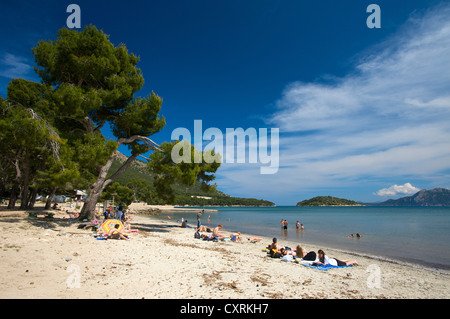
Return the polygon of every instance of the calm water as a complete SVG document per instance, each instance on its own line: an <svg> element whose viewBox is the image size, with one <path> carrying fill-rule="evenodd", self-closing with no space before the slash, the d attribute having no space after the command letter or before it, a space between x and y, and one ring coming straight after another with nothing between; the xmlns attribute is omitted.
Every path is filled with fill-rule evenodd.
<svg viewBox="0 0 450 319"><path fill-rule="evenodd" d="M208 225L207 219L210 214L210 227L222 223L225 231L237 231L262 236L277 237L281 243L285 241L300 243L311 244L357 252L366 255L377 256L399 261L404 261L443 269L450 270L450 208L430 207L290 207L284 207L244 208L218 207L219 213L205 213L202 217L202 225ZM191 226L196 225L196 214L190 213L177 213L169 215L176 219L187 218ZM281 229L280 225L281 219L286 219L289 223L287 231ZM295 225L297 220L305 226L304 230L296 230ZM360 239L347 237L350 233L363 235ZM159 217L166 218L166 214Z"/></svg>

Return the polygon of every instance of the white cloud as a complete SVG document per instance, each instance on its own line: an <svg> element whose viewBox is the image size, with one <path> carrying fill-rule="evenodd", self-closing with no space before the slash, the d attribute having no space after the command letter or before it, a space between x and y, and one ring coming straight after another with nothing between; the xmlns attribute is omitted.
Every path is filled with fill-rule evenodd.
<svg viewBox="0 0 450 319"><path fill-rule="evenodd" d="M412 195L420 191L420 189L416 187L415 187L409 183L405 183L404 185L394 185L388 188L385 188L378 191L375 194L379 196L387 196L406 195Z"/></svg>
<svg viewBox="0 0 450 319"><path fill-rule="evenodd" d="M0 63L1 67L0 76L8 78L22 78L28 75L32 70L32 66L27 63L27 59L8 53L5 53L1 59L0 58Z"/></svg>

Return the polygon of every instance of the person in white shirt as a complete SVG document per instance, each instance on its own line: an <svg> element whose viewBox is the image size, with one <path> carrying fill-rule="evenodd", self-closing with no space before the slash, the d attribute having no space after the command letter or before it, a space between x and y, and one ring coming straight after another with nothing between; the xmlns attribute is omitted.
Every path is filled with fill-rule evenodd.
<svg viewBox="0 0 450 319"><path fill-rule="evenodd" d="M325 265L340 266L358 265L357 261L353 260L341 260L334 258L330 258L325 254L323 250L318 250L318 260L317 264Z"/></svg>

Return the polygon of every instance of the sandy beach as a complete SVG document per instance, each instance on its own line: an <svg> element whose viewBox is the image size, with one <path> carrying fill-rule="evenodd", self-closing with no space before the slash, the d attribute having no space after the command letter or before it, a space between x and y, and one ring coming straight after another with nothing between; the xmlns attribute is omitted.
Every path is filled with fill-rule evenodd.
<svg viewBox="0 0 450 319"><path fill-rule="evenodd" d="M154 299L158 298L187 299L259 298L279 299L318 298L322 299L347 298L433 298L446 299L450 297L450 277L448 273L402 264L368 258L320 247L306 246L307 250L325 249L327 255L341 259L357 259L359 266L322 271L268 257L263 250L271 242L271 238L264 238L255 244L248 240L254 236L241 234L242 242L223 241L219 242L204 241L194 238L194 230L180 227L175 222L154 220L146 216L132 214L132 228L139 231L129 234L130 240L97 240L92 231L77 228L80 222L63 218L68 216L66 212L54 211L54 219L30 218L26 211L10 211L2 209L0 213L1 248L0 255L0 298L55 298L60 299L95 298ZM297 243L279 242L294 248Z"/></svg>

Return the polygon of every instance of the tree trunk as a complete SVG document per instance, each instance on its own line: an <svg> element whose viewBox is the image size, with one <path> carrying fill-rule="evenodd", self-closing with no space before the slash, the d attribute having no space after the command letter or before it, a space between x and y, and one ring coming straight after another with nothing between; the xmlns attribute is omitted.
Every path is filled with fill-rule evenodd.
<svg viewBox="0 0 450 319"><path fill-rule="evenodd" d="M104 166L100 170L100 172L96 182L94 183L84 204L80 214L79 219L86 219L91 220L95 219L95 211L96 205L103 192L104 189L110 184L128 168L131 163L135 160L138 154L133 155L127 159L127 160L110 178L106 179L107 174L112 164L114 159L117 155L117 152L115 151Z"/></svg>
<svg viewBox="0 0 450 319"><path fill-rule="evenodd" d="M8 205L8 209L14 209L18 197L19 189L20 182L22 175L19 164L19 160L16 158L14 162L14 166L16 171L16 175L14 183L11 192L9 203Z"/></svg>
<svg viewBox="0 0 450 319"><path fill-rule="evenodd" d="M27 151L26 153L24 163L24 170L23 187L21 197L21 202L20 209L27 209L28 199L29 184L30 178L29 154Z"/></svg>
<svg viewBox="0 0 450 319"><path fill-rule="evenodd" d="M53 198L56 192L57 188L58 187L54 187L46 202L45 208L43 209L47 210L51 208L51 203Z"/></svg>
<svg viewBox="0 0 450 319"><path fill-rule="evenodd" d="M36 200L38 189L36 186L34 189L33 187L33 190L31 194L30 199L28 202L28 209L33 209L34 207L35 202Z"/></svg>
<svg viewBox="0 0 450 319"><path fill-rule="evenodd" d="M8 209L13 209L15 208L15 204L17 200L18 196L17 196L19 189L19 182L16 180L13 185L12 190L11 188L11 193L8 205Z"/></svg>
<svg viewBox="0 0 450 319"><path fill-rule="evenodd" d="M128 144L137 141L141 141L147 146L149 150L162 151L157 144L147 137L136 135L126 138L120 138L117 142L117 148L110 157L104 166L100 170L97 180L92 186L89 192L89 194L84 204L80 214L79 219L86 219L91 220L95 219L95 208L98 201L102 194L103 190L127 169L130 165L140 154L136 153L129 157L125 163L112 175L107 180L106 178L109 170L118 151L119 146L123 144Z"/></svg>
<svg viewBox="0 0 450 319"><path fill-rule="evenodd" d="M96 205L103 192L103 189L99 190L98 188L94 189L90 189L89 195L85 201L80 214L79 219L87 219L90 221L95 219L95 211Z"/></svg>

